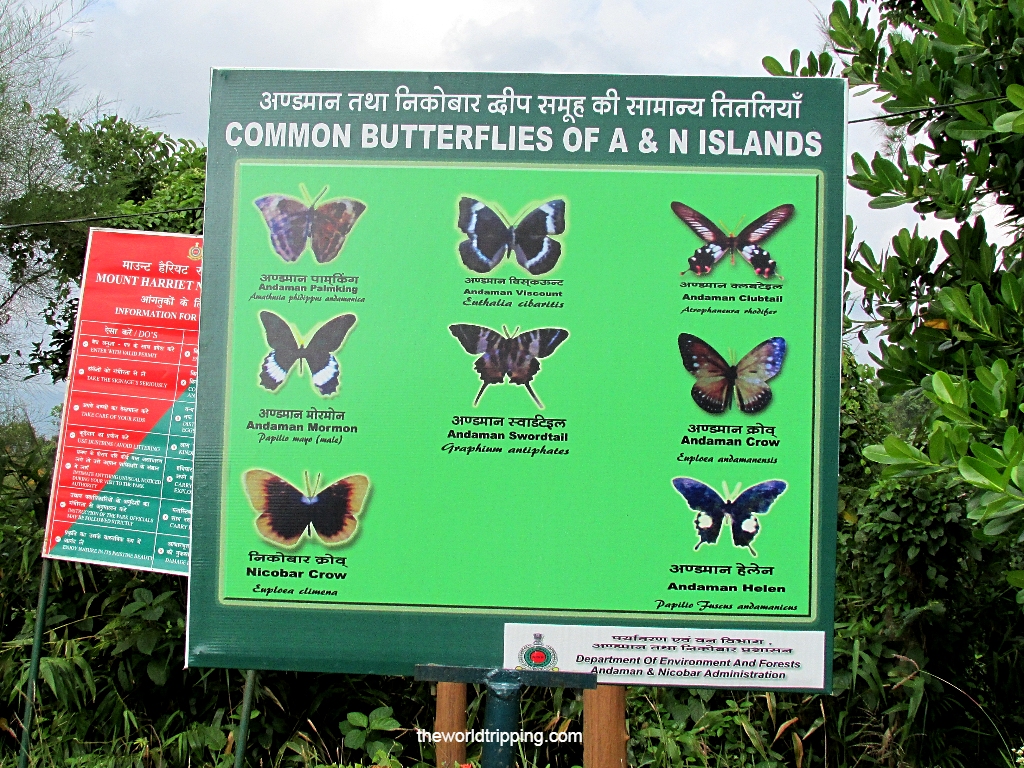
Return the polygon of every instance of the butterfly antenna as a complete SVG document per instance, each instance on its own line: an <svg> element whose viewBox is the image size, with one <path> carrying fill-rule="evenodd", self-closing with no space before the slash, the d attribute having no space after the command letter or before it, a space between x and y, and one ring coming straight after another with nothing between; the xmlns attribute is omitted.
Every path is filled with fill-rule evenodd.
<svg viewBox="0 0 1024 768"><path fill-rule="evenodd" d="M325 186L313 201L309 207L315 206L318 201L328 192L329 186Z"/></svg>
<svg viewBox="0 0 1024 768"><path fill-rule="evenodd" d="M303 470L303 479L306 492L306 498L312 498L312 494L309 482L309 476L308 471Z"/></svg>
<svg viewBox="0 0 1024 768"><path fill-rule="evenodd" d="M310 205L310 196L307 188L304 183L300 183L299 186L300 191L303 197L304 202L309 206Z"/></svg>
<svg viewBox="0 0 1024 768"><path fill-rule="evenodd" d="M322 475L321 473L317 473L316 479L312 488L313 494L310 498L315 497L318 492Z"/></svg>
<svg viewBox="0 0 1024 768"><path fill-rule="evenodd" d="M476 407L482 396L485 390L489 385L487 382L484 382L477 395L472 406Z"/></svg>
<svg viewBox="0 0 1024 768"><path fill-rule="evenodd" d="M738 498L740 490L742 486L742 482L738 482L736 487L731 498L736 499L734 498Z"/></svg>
<svg viewBox="0 0 1024 768"><path fill-rule="evenodd" d="M727 481L723 480L722 482L723 492L723 499L729 500L730 498L729 489Z"/></svg>
<svg viewBox="0 0 1024 768"><path fill-rule="evenodd" d="M536 394L529 382L526 382L525 386L527 390L540 409L544 409L544 405Z"/></svg>
<svg viewBox="0 0 1024 768"><path fill-rule="evenodd" d="M506 325L502 325L502 330L504 334L505 338L511 338L511 335L508 330Z"/></svg>

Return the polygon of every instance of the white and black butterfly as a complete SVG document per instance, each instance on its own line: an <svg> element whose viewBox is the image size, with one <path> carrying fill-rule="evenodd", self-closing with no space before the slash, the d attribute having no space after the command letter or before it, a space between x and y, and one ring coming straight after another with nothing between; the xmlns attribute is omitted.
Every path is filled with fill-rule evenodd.
<svg viewBox="0 0 1024 768"><path fill-rule="evenodd" d="M724 498L713 489L701 481L687 477L677 477L672 480L673 486L685 499L691 510L697 513L695 524L699 538L695 550L704 544L717 544L725 517L730 517L733 545L747 548L756 556L752 543L760 530L760 521L754 516L767 513L777 499L787 488L787 482L779 480L769 480L752 486L731 500Z"/></svg>
<svg viewBox="0 0 1024 768"><path fill-rule="evenodd" d="M475 408L488 385L504 383L507 375L510 384L523 385L540 408L544 407L530 383L541 367L539 359L549 357L569 335L568 330L557 328L541 328L518 334L511 334L503 327L504 335L486 327L470 324L453 324L448 329L468 353L480 356L474 364L483 383L473 403Z"/></svg>
<svg viewBox="0 0 1024 768"><path fill-rule="evenodd" d="M777 264L759 244L787 223L794 216L795 208L792 204L780 205L755 220L737 235L726 234L709 219L694 209L679 202L672 202L671 207L676 216L707 244L698 248L688 260L689 270L700 276L709 274L714 266L728 254L733 254L733 262L737 251L752 266L758 276L767 279L777 275Z"/></svg>
<svg viewBox="0 0 1024 768"><path fill-rule="evenodd" d="M517 225L511 226L489 206L473 198L461 197L459 207L458 228L469 236L459 244L459 252L466 267L478 273L486 273L496 268L506 256L514 252L518 263L531 274L536 275L547 273L554 268L561 255L561 244L549 236L562 234L565 229L565 200L554 199L528 213Z"/></svg>
<svg viewBox="0 0 1024 768"><path fill-rule="evenodd" d="M264 328L267 343L271 350L262 361L259 384L269 391L276 391L285 381L291 369L297 361L305 360L309 367L313 386L324 397L336 394L340 381L340 365L334 354L342 345L348 333L357 320L356 314L346 314L335 317L320 326L305 345L301 345L297 337L287 322L272 311L260 311L260 318Z"/></svg>

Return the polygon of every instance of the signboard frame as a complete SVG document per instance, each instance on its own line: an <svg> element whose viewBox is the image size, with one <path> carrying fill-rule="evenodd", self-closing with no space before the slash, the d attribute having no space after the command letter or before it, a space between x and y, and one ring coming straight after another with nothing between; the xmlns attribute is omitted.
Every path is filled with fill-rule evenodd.
<svg viewBox="0 0 1024 768"><path fill-rule="evenodd" d="M194 446L195 378L203 237L198 235L90 227L70 365L45 532L43 557L178 575L188 575L191 506L192 450ZM84 484L98 477L105 479L90 499ZM173 397L159 396L168 387L175 393ZM96 403L79 403L79 394ZM181 437L171 449L171 434ZM161 296L139 296L140 291Z"/></svg>
<svg viewBox="0 0 1024 768"><path fill-rule="evenodd" d="M195 514L187 657L188 665L411 675L416 663L500 667L506 624L683 627L753 632L765 628L824 632L824 657L831 658L838 464L838 418L841 338L841 284L845 187L844 183L846 81L828 78L800 80L801 94L789 94L795 81L769 78L686 78L634 76L384 72L307 72L264 70L214 70L206 215L206 293L219 298L204 305L202 320L202 377L199 387ZM443 161L448 169L586 168L616 173L669 171L714 174L794 173L813 176L819 201L815 230L819 283L815 296L821 351L813 359L819 474L815 487L818 515L812 541L814 566L809 615L784 621L732 616L656 615L631 612L495 608L441 605L406 608L382 603L342 609L325 605L239 604L226 601L222 559L225 445L231 440L225 416L231 385L230 355L236 243L243 207L237 191L254 164L313 164L376 169L425 168ZM311 128L324 114L278 109L281 95L312 94L314 103L352 90L396 96L396 86L414 94L470 92L498 95L511 82L517 92L586 94L582 115L531 116L529 121L554 126L553 151L544 156L469 157L453 154L441 157L416 135L400 158L368 140L363 126L395 121L395 138L400 117L345 110L346 98L322 125L350 123L348 142L299 147L270 146L263 127L271 119ZM718 155L705 142L718 126L747 130L749 123L690 116L671 124L689 129L689 154L674 158L664 151L670 140L666 124L648 114L641 120L626 114L625 94L637 92L663 98L682 88L708 97L729 91L801 99L805 116L791 124L802 137L815 130L825 150L782 157L737 157L732 130ZM578 152L586 134L582 129L575 154L562 130L597 126L603 142L590 158ZM622 100L615 115L591 113L592 103L610 91L612 85ZM664 142L660 154L640 152L638 142L647 124L656 126L655 139ZM618 126L626 126L627 153L608 154L608 140ZM509 123L506 117L460 115L451 122ZM688 255L684 228L679 229L678 261L683 269ZM823 685L800 690L828 690L831 685L831 665L825 663ZM496 544L484 539L478 543L484 554ZM755 127L779 129L791 126L766 122ZM680 498L680 516L688 519L690 512ZM523 213L506 212L516 222ZM463 570L453 557L453 573ZM690 474L681 463L677 475ZM424 556L446 557L444 550Z"/></svg>

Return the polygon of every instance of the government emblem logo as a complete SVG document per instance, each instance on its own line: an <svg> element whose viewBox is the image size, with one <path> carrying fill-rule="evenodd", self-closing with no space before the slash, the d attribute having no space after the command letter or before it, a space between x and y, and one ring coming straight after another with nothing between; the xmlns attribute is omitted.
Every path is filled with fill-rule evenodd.
<svg viewBox="0 0 1024 768"><path fill-rule="evenodd" d="M541 671L558 671L557 664L557 654L551 646L544 644L542 634L535 632L533 642L522 647L518 655L519 665L516 669L521 669Z"/></svg>

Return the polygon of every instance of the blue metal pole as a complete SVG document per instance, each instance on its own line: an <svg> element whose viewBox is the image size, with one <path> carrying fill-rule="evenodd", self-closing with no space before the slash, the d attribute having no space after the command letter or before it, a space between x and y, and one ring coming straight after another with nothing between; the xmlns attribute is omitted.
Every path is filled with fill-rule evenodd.
<svg viewBox="0 0 1024 768"><path fill-rule="evenodd" d="M18 768L27 768L31 735L31 723L34 707L35 683L38 675L45 622L46 607L52 560L45 558L43 560L33 644L31 654L29 674L25 690L26 699L22 722L22 733L18 764Z"/></svg>
<svg viewBox="0 0 1024 768"><path fill-rule="evenodd" d="M251 669L246 671L245 684L243 695L242 708L235 744L235 768L243 768L244 762L248 730L253 700L256 671Z"/></svg>
<svg viewBox="0 0 1024 768"><path fill-rule="evenodd" d="M484 725L487 740L483 744L482 763L483 768L511 768L515 745L509 737L502 741L501 734L513 734L519 730L520 714L519 704L522 684L516 671L499 669L486 676L487 695Z"/></svg>

